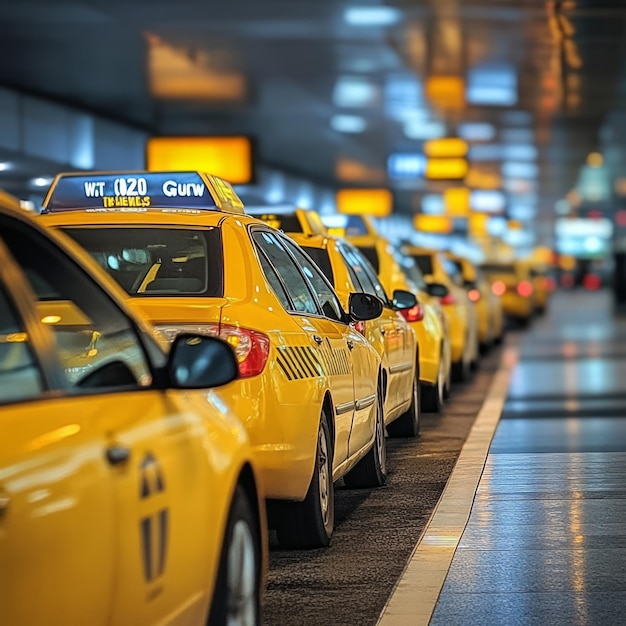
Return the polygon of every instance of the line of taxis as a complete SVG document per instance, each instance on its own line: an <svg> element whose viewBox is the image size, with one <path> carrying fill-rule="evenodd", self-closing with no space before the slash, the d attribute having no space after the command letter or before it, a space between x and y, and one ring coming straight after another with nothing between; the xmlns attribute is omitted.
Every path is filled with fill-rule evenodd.
<svg viewBox="0 0 626 626"><path fill-rule="evenodd" d="M246 210L228 182L199 172L60 174L50 187L42 215L33 219L5 198L0 209L0 411L6 427L0 445L0 598L4 623L115 624L259 624L267 557L268 525L285 548L327 547L334 529L334 484L341 479L348 488L374 488L387 480L386 437L415 437L419 434L421 410L440 411L453 379L466 380L483 350L503 337L502 303L494 284L462 258L418 248L394 249L364 219L338 236L326 229L316 213L292 209L283 213Z"/></svg>

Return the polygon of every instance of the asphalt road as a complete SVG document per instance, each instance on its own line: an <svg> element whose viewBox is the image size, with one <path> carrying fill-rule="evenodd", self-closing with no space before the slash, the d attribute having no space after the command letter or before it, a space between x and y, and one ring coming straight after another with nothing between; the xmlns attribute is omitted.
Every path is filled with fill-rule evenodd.
<svg viewBox="0 0 626 626"><path fill-rule="evenodd" d="M270 566L263 623L271 626L360 625L375 624L382 609L403 569L439 498L482 403L498 364L500 352L495 351L483 360L471 383L456 386L444 412L440 415L422 414L421 437L414 440L388 439L388 461L389 473L387 486L376 490L351 490L336 486L336 525L332 545L326 549L307 551L286 551L273 546L270 552Z"/></svg>

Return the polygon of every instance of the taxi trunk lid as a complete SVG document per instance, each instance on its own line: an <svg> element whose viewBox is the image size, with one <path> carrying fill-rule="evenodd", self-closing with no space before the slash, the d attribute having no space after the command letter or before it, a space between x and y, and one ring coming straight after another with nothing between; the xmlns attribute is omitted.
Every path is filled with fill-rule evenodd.
<svg viewBox="0 0 626 626"><path fill-rule="evenodd" d="M179 297L143 297L131 298L131 305L145 315L153 325L170 324L187 324L196 325L220 323L222 309L228 302L226 298L213 298L209 297L197 298Z"/></svg>

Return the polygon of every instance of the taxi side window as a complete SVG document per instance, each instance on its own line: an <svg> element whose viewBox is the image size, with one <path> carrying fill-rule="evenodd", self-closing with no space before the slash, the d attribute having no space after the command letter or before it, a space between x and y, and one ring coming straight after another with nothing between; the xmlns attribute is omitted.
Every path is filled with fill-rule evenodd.
<svg viewBox="0 0 626 626"><path fill-rule="evenodd" d="M286 239L281 239L282 243L286 246L293 255L300 266L302 271L310 282L315 293L321 305L322 311L325 316L336 321L343 321L343 311L338 299L334 291L315 263L301 250L292 243Z"/></svg>
<svg viewBox="0 0 626 626"><path fill-rule="evenodd" d="M56 340L58 362L62 365L69 389L82 390L109 388L125 388L151 385L152 378L148 361L133 324L115 305L108 295L69 258L38 233L20 224L0 222L0 234L10 252L24 273L36 297L36 309L39 319L50 328Z"/></svg>
<svg viewBox="0 0 626 626"><path fill-rule="evenodd" d="M302 274L290 256L283 248L274 234L266 231L254 231L251 236L261 252L266 256L266 260L281 280L291 300L286 309L305 313L318 314L319 312L314 298ZM266 273L266 277L272 286L272 277ZM275 294L283 301L278 290Z"/></svg>
<svg viewBox="0 0 626 626"><path fill-rule="evenodd" d="M387 303L388 299L383 287L368 266L368 262L360 252L350 247L342 245L340 248L341 252L349 266L353 269L364 292L378 297L383 303Z"/></svg>
<svg viewBox="0 0 626 626"><path fill-rule="evenodd" d="M0 404L37 398L43 391L43 386L41 374L29 345L29 338L16 313L3 289L0 287Z"/></svg>
<svg viewBox="0 0 626 626"><path fill-rule="evenodd" d="M288 295L278 275L264 254L260 254L260 260L262 269L272 289L284 308L288 310L293 308Z"/></svg>

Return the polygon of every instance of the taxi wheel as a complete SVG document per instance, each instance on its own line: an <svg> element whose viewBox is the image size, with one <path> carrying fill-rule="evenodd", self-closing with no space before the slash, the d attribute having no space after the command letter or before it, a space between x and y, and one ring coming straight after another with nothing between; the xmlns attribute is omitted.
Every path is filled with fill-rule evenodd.
<svg viewBox="0 0 626 626"><path fill-rule="evenodd" d="M304 501L295 503L285 503L281 508L276 530L279 543L285 548L316 548L328 546L331 539L334 527L334 489L332 475L332 447L326 415L322 413L318 434L315 466L312 479Z"/></svg>
<svg viewBox="0 0 626 626"><path fill-rule="evenodd" d="M233 625L242 626L254 626L260 622L261 548L257 522L250 501L241 485L237 485L234 496L224 540L212 606L207 624L219 626Z"/></svg>
<svg viewBox="0 0 626 626"><path fill-rule="evenodd" d="M421 408L420 403L420 385L417 372L413 382L411 405L408 410L398 418L387 426L387 431L390 437L396 438L403 437L415 437L419 435L420 427L420 412Z"/></svg>
<svg viewBox="0 0 626 626"><path fill-rule="evenodd" d="M349 488L366 488L383 486L386 482L387 467L386 466L386 448L382 400L377 393L376 412L375 437L373 446L368 452L357 464L353 469L344 476L344 483Z"/></svg>

